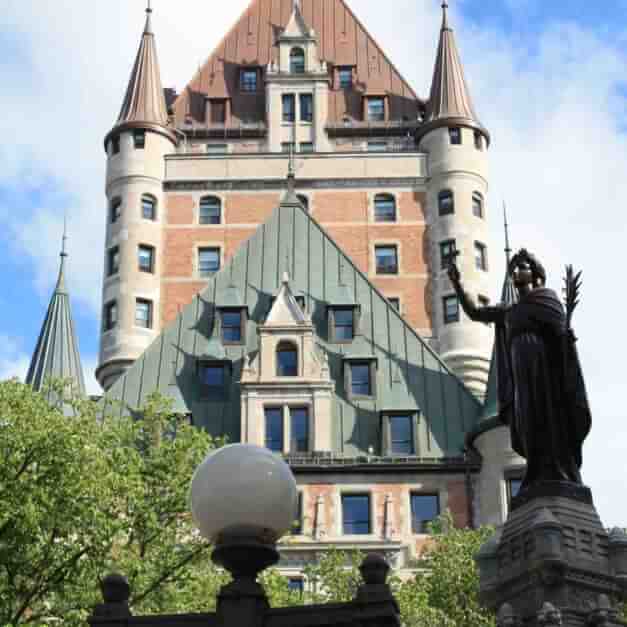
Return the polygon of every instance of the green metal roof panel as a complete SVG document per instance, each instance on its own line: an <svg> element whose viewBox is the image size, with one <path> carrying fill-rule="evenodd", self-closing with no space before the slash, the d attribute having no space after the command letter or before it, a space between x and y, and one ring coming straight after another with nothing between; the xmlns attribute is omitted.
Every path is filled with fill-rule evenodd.
<svg viewBox="0 0 627 627"><path fill-rule="evenodd" d="M257 325L265 321L272 297L279 287L283 273L288 270L293 291L303 293L313 321L317 343L328 352L330 373L335 382L332 433L337 454L353 456L367 453L370 445L377 451L380 441L380 411L385 410L414 410L419 413L420 455L431 458L458 456L465 433L477 423L481 407L472 395L407 324L390 304L342 252L302 206L282 204L257 230L220 272L210 279L206 287L179 315L131 368L107 393L107 397L120 399L131 408L155 388L174 398L176 411L193 414L194 422L201 425L214 435L226 435L230 441L239 441L240 413L239 377L244 356L258 351ZM350 345L330 343L327 334L327 301L340 287L340 280L348 289L361 309L360 334ZM197 373L198 358L212 351L213 347L220 348L233 363L233 381L224 401L201 401ZM226 291L248 306L249 314L245 347L221 345L214 319L216 311L214 303L224 302ZM378 358L376 399L356 402L345 396L343 361L346 355Z"/></svg>

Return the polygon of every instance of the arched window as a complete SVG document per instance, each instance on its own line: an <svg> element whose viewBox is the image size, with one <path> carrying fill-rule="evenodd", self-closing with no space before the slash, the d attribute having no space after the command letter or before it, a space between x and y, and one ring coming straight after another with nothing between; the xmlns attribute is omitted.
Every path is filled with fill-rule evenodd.
<svg viewBox="0 0 627 627"><path fill-rule="evenodd" d="M202 198L201 197L199 211L199 224L221 224L221 202L220 198L212 196L207 196Z"/></svg>
<svg viewBox="0 0 627 627"><path fill-rule="evenodd" d="M478 192L474 192L472 196L472 205L473 215L480 218L484 218L484 202L483 195Z"/></svg>
<svg viewBox="0 0 627 627"><path fill-rule="evenodd" d="M157 203L156 198L150 195L143 195L141 200L142 204L142 218L149 220L156 220L156 213Z"/></svg>
<svg viewBox="0 0 627 627"><path fill-rule="evenodd" d="M301 74L305 73L305 54L302 48L294 47L290 52L290 73L295 74Z"/></svg>
<svg viewBox="0 0 627 627"><path fill-rule="evenodd" d="M309 201L307 197L307 196L298 194L297 197L300 202L303 206L306 211L309 211Z"/></svg>
<svg viewBox="0 0 627 627"><path fill-rule="evenodd" d="M439 193L438 198L438 202L439 214L440 216L449 214L453 214L455 210L454 203L454 193L450 190L444 190Z"/></svg>
<svg viewBox="0 0 627 627"><path fill-rule="evenodd" d="M298 353L296 348L292 343L286 342L280 342L277 348L276 354L277 372L277 376L284 377L293 377L298 376Z"/></svg>
<svg viewBox="0 0 627 627"><path fill-rule="evenodd" d="M387 194L379 194L375 196L374 205L374 216L376 222L396 222L396 204L394 196Z"/></svg>

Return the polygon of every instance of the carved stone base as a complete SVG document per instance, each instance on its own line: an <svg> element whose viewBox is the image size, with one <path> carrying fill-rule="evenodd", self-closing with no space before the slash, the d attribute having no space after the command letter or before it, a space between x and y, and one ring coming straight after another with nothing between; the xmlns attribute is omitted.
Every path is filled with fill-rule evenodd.
<svg viewBox="0 0 627 627"><path fill-rule="evenodd" d="M480 570L482 602L499 612L499 627L522 625L526 627L561 625L568 627L586 627L590 625L619 626L614 609L624 592L623 582L627 552L627 537L614 532L609 536L602 525L587 488L556 482L544 482L521 495L503 528L483 546L477 558Z"/></svg>

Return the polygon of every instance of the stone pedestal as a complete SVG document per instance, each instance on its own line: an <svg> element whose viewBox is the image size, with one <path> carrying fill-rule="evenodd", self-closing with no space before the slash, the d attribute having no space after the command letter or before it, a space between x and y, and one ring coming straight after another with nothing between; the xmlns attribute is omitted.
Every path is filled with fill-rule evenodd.
<svg viewBox="0 0 627 627"><path fill-rule="evenodd" d="M505 524L482 548L476 558L480 572L480 596L485 605L497 611L499 627L547 627L551 626L578 627L612 627L620 625L615 609L627 590L627 537L621 532L615 531L608 535L594 507L590 490L583 486L560 482L544 482L533 486L513 501L512 510Z"/></svg>

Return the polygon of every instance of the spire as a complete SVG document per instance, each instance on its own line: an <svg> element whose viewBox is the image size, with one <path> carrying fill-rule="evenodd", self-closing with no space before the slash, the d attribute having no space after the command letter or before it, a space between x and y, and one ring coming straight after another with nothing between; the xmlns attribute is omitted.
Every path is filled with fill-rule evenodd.
<svg viewBox="0 0 627 627"><path fill-rule="evenodd" d="M285 28L281 34L280 38L303 38L308 39L312 37L312 32L305 20L302 14L300 0L293 0L292 5L292 12Z"/></svg>
<svg viewBox="0 0 627 627"><path fill-rule="evenodd" d="M512 250L510 246L509 233L509 227L507 219L507 210L505 200L503 203L504 222L505 244L505 250L507 265L508 270L511 259L511 254Z"/></svg>
<svg viewBox="0 0 627 627"><path fill-rule="evenodd" d="M68 256L66 247L67 237L67 224L64 218L64 227L60 257L60 265L57 283L48 308L26 378L26 383L32 386L34 390L40 391L47 379L54 378L70 379L74 392L81 395L85 395L85 386L77 338L74 327L71 311L69 295L65 285L65 261Z"/></svg>
<svg viewBox="0 0 627 627"><path fill-rule="evenodd" d="M130 78L126 93L114 131L125 124L137 128L162 127L161 132L165 131L168 124L168 115L166 103L161 81L154 34L152 28L152 8L148 0L146 11L146 20L139 48Z"/></svg>
<svg viewBox="0 0 627 627"><path fill-rule="evenodd" d="M448 12L448 1L444 0L442 4L443 18L431 90L423 126L418 129L418 139L435 128L452 124L467 126L478 130L483 133L489 144L490 138L488 131L483 127L476 114L465 78L462 64L457 47L453 30L449 25Z"/></svg>
<svg viewBox="0 0 627 627"><path fill-rule="evenodd" d="M286 204L291 205L296 204L300 204L295 192L295 174L296 170L295 165L294 148L294 144L292 141L289 146L288 159L288 169L286 181L286 192L281 200L281 204Z"/></svg>

